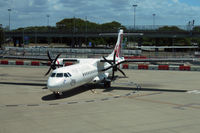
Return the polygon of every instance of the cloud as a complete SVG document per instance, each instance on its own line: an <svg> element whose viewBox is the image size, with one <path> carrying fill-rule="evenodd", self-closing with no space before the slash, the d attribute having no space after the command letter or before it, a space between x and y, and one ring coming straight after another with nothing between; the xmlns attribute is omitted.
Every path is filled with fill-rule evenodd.
<svg viewBox="0 0 200 133"><path fill-rule="evenodd" d="M171 0L175 3L178 3L180 1L178 0Z"/></svg>
<svg viewBox="0 0 200 133"><path fill-rule="evenodd" d="M47 25L47 20L46 15L50 13L50 24L53 25L57 22L64 18L74 17L79 17L83 19L87 18L89 20L94 21L100 23L112 21L116 20L120 22L125 25L132 25L134 12L132 5L137 3L136 14L136 25L152 25L153 18L152 14L156 13L156 24L163 25L171 24L180 25L186 25L187 22L193 19L197 20L196 22L198 23L199 16L200 6L186 3L182 0L129 0L131 1L123 0L70 0L10 0L0 0L0 10L1 12L0 17L0 21L4 26L8 25L8 8L12 8L11 15L11 26L16 28L30 25Z"/></svg>

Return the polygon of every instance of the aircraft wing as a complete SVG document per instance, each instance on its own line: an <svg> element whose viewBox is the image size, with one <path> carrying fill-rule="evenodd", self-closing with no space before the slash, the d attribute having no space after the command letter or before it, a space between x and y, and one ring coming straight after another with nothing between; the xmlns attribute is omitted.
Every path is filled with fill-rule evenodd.
<svg viewBox="0 0 200 133"><path fill-rule="evenodd" d="M117 65L124 63L139 62L191 62L200 61L199 59L195 58L151 58L147 59L125 59L119 62ZM105 61L106 60L100 60L100 62L105 62L110 61L108 62L113 62L113 60L109 60Z"/></svg>
<svg viewBox="0 0 200 133"><path fill-rule="evenodd" d="M34 56L3 56L2 59L20 59L24 60L22 59L27 60L38 60L45 61L49 61L49 58L45 56L44 57L40 56L42 57ZM76 62L80 59L76 58L61 58L59 59L63 59L64 62ZM52 58L53 60L56 58Z"/></svg>
<svg viewBox="0 0 200 133"><path fill-rule="evenodd" d="M190 62L199 61L195 58L152 58L148 59L126 59L121 62L123 63L128 62L126 63L133 62Z"/></svg>

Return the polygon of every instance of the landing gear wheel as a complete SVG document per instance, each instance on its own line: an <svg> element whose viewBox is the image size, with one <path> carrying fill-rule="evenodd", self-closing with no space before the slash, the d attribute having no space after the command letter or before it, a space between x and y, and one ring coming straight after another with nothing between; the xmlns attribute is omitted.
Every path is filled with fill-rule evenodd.
<svg viewBox="0 0 200 133"><path fill-rule="evenodd" d="M104 87L107 88L111 87L111 81L105 81L104 83Z"/></svg>
<svg viewBox="0 0 200 133"><path fill-rule="evenodd" d="M56 99L59 99L61 96L59 93L53 92L54 95Z"/></svg>

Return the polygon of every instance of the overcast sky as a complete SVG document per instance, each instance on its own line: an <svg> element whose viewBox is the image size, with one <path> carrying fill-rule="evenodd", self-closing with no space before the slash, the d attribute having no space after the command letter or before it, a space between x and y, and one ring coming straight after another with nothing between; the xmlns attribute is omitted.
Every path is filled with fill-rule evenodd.
<svg viewBox="0 0 200 133"><path fill-rule="evenodd" d="M196 25L200 25L200 0L0 0L0 24L3 24L4 27L8 25L8 20L9 16L8 9L12 9L11 14L11 29L20 27L31 26L36 26L47 25L47 14L51 15L50 16L50 25L54 27L57 22L65 18L79 17L79 18L85 19L87 15L87 19L94 22L101 23L113 21L118 21L124 25L133 25L134 19L134 10L132 6L133 4L137 4L138 6L136 9L136 25L152 25L153 22L153 18L152 14L156 13L156 25L185 25L190 21L194 19Z"/></svg>

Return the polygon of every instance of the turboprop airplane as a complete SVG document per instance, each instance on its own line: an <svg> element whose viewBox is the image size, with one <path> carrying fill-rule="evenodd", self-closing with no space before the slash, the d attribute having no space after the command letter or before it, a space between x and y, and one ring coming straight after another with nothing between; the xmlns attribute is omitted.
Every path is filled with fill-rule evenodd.
<svg viewBox="0 0 200 133"><path fill-rule="evenodd" d="M129 59L127 60L122 57L121 52L121 46L123 39L123 29L119 30L117 42L114 49L112 53L106 57L98 58L77 59L59 58L60 54L53 60L48 51L48 57L51 63L50 67L48 71L45 75L48 75L50 72L52 68L53 70L47 81L47 87L56 97L57 99L61 94L62 96L62 92L87 84L91 83L95 84L100 83L104 83L104 87L110 87L113 80L115 76L115 72L117 71L121 72L126 78L126 74L121 70L119 66L123 63L126 62L166 62L187 61L193 61L196 59L190 58L184 58L178 59L174 58L162 59L135 59L131 60ZM79 63L69 66L65 66L58 68L63 65L65 61L76 61Z"/></svg>

